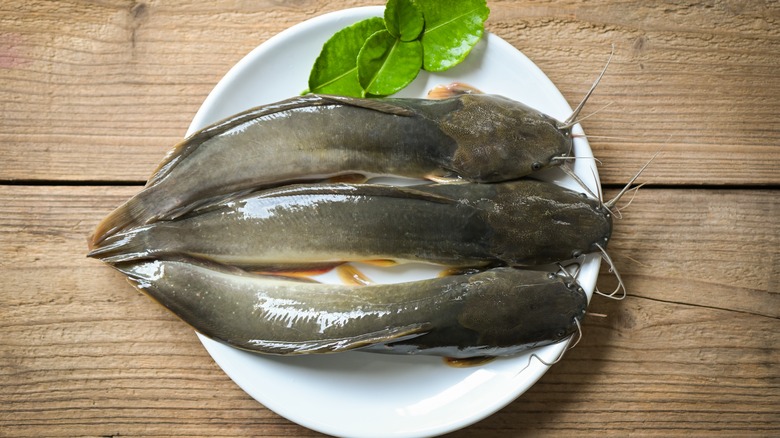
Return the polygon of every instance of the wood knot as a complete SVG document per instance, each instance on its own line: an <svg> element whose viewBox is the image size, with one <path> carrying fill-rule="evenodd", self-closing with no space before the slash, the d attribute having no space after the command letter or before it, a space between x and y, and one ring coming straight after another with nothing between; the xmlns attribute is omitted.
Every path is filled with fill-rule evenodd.
<svg viewBox="0 0 780 438"><path fill-rule="evenodd" d="M148 7L145 3L139 2L133 2L129 10L129 17L130 41L132 49L136 47L137 31L138 29L148 16Z"/></svg>
<svg viewBox="0 0 780 438"><path fill-rule="evenodd" d="M647 49L647 45L648 41L647 37L643 35L638 37L634 40L633 47L634 55L638 56L644 53Z"/></svg>
<svg viewBox="0 0 780 438"><path fill-rule="evenodd" d="M626 311L622 311L617 313L614 321L614 325L617 329L622 330L630 330L637 326L637 322L635 316L630 313Z"/></svg>
<svg viewBox="0 0 780 438"><path fill-rule="evenodd" d="M141 2L134 2L130 8L130 14L132 19L137 22L141 21L145 18L148 13L148 8L146 4Z"/></svg>

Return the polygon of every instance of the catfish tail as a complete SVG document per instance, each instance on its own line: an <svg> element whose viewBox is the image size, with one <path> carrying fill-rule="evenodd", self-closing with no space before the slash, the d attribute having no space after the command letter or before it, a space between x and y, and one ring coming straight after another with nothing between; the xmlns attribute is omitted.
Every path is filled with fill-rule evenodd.
<svg viewBox="0 0 780 438"><path fill-rule="evenodd" d="M87 255L87 257L97 258L107 263L116 263L146 258L153 255L156 251L148 249L148 227L142 227L126 231L118 232L107 237L96 245Z"/></svg>
<svg viewBox="0 0 780 438"><path fill-rule="evenodd" d="M106 239L111 236L128 228L140 226L150 223L160 216L160 207L165 208L164 203L150 202L150 188L146 188L117 208L113 211L100 222L93 233L88 240L89 250L98 247Z"/></svg>

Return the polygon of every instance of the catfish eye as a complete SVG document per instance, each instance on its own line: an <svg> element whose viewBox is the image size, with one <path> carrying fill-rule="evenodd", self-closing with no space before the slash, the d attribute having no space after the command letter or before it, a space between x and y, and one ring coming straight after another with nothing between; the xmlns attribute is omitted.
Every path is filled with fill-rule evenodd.
<svg viewBox="0 0 780 438"><path fill-rule="evenodd" d="M537 171L541 169L542 168L542 164L539 162L533 162L531 166L532 170Z"/></svg>

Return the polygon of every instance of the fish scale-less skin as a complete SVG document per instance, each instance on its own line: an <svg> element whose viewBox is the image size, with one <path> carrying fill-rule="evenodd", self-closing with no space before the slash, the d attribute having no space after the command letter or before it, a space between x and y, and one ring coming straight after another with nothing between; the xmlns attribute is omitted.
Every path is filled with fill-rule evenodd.
<svg viewBox="0 0 780 438"><path fill-rule="evenodd" d="M388 259L437 263L449 266L481 266L493 264L538 265L571 259L578 253L596 252L595 243L605 247L611 232L611 219L597 201L550 183L530 180L494 184L439 184L409 187L399 187L363 184L298 185L260 192L197 211L176 220L156 223L117 234L105 240L90 255L112 263L148 257L185 255L248 268L296 268L331 262Z"/></svg>
<svg viewBox="0 0 780 438"><path fill-rule="evenodd" d="M555 120L517 102L495 95L464 95L442 100L410 99L362 99L309 95L249 110L210 126L194 134L173 149L144 189L112 213L99 224L91 240L92 246L115 232L126 228L177 217L193 209L234 193L308 179L315 179L349 173L392 175L416 178L447 176L478 182L494 182L514 179L560 162L552 159L569 153L573 145L569 129L560 130Z"/></svg>
<svg viewBox="0 0 780 438"><path fill-rule="evenodd" d="M179 254L207 258L221 263L249 267L294 266L320 262L392 258L400 260L433 261L458 265L462 257L467 261L484 258L488 250L482 247L482 237L490 233L474 208L464 204L432 202L424 199L352 194L347 190L338 190L338 194L328 194L326 186L316 190L320 194L302 195L296 194L268 197L258 196L227 202L224 207L168 222L159 222L110 237L92 255L110 262L167 254ZM398 189L379 186L379 190L392 194ZM332 188L348 187L341 185Z"/></svg>
<svg viewBox="0 0 780 438"><path fill-rule="evenodd" d="M587 298L579 286L552 274L508 268L498 268L478 273L389 285L355 286L331 285L252 275L237 270L190 260L147 260L116 265L138 288L206 336L243 349L272 354L328 353L367 347L372 351L408 354L413 353L465 357L514 354L527 348L558 342L572 334L587 305Z"/></svg>
<svg viewBox="0 0 780 438"><path fill-rule="evenodd" d="M442 143L440 138L435 139L425 133L436 133L434 128L422 129L420 133L406 134L412 122L419 127L420 119L386 115L382 113L348 106L327 106L316 112L297 109L273 118L273 123L267 118L255 119L241 125L235 134L221 135L204 142L169 174L147 190L187 194L188 200L209 199L217 192L229 193L255 185L260 186L277 181L289 181L308 175L332 175L344 172L362 170L375 173L410 174L419 175L430 171L437 165L431 161L442 153L430 149ZM415 146L403 148L391 140L397 136L415 139ZM397 160L382 160L382 154L391 149ZM375 148L357 148L354 144L373 144ZM394 161L403 162L403 168L393 165ZM359 119L365 126L356 123Z"/></svg>

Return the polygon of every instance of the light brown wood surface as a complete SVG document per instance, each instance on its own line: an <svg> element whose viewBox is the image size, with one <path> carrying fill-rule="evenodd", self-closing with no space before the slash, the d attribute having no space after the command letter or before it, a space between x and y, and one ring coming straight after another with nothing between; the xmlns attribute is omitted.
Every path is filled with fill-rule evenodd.
<svg viewBox="0 0 780 438"><path fill-rule="evenodd" d="M614 60L586 112L613 103L584 122L610 197L658 148L664 151L642 179L652 184L642 189L617 225L609 250L628 287L629 297L619 302L595 298L585 321L583 341L526 393L500 412L452 436L780 436L780 191L780 124L780 5L772 1L541 1L492 1L488 29L510 42L538 64L574 106L581 98L615 46ZM361 1L50 1L10 1L0 4L0 436L319 436L276 415L246 395L211 360L190 328L131 287L111 268L85 257L86 237L104 215L137 191L170 146L180 139L206 95L225 72L251 49L287 27L321 13L372 3ZM614 286L614 277L602 271L601 289Z"/></svg>

